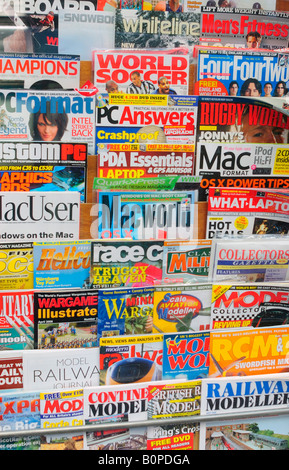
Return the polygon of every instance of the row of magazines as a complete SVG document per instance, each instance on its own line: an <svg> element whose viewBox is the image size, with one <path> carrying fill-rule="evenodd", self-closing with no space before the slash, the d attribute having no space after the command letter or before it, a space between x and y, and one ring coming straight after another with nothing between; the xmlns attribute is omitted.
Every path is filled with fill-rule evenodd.
<svg viewBox="0 0 289 470"><path fill-rule="evenodd" d="M288 151L289 14L274 3L245 0L237 6L227 1L201 4L170 2L59 2L47 2L2 2L0 21L0 313L0 432L0 449L107 450L288 449L286 418L281 412L287 409L289 328L288 309L289 250ZM81 239L83 212L88 203L92 204L90 229L87 239ZM29 435L30 430L59 428L60 434ZM253 413L274 408L281 415L264 418ZM220 415L219 422L198 421L198 416ZM247 414L230 422L221 419L231 412ZM141 421L160 419L157 425L141 425ZM86 61L89 71L86 82L81 78ZM140 421L140 426L125 427L125 423ZM110 421L116 425L113 431L104 427ZM176 418L175 423L166 424L166 418ZM103 427L90 430L89 426L99 424ZM177 422L177 418L188 418L187 422ZM27 436L16 436L25 429Z"/></svg>
<svg viewBox="0 0 289 470"><path fill-rule="evenodd" d="M98 357L104 363L108 354L102 355L102 349L69 349L36 355L34 351L25 351L17 357L11 355L1 359L1 382L14 382L15 388L1 394L1 433L0 444L1 450L148 450L154 451L229 450L288 450L288 372L264 375L252 375L240 374L236 377L231 376L229 370L213 374L211 378L186 379L182 373L175 379L153 380L154 371L151 361L145 358L149 350L142 356L135 356L133 365L113 362L110 385L99 385ZM254 343L254 349L266 349L257 338L252 339L249 334L250 341L239 339L234 347L246 349L249 343ZM185 357L184 362L200 362L203 358L199 346L191 344L190 349L195 349L195 359ZM184 350L185 334L177 340L170 340L170 349ZM120 376L125 370L129 370L132 379L139 373L139 380L130 380L126 383L121 383ZM228 342L223 343L223 351L229 352ZM23 389L20 391L21 371L23 371ZM3 370L11 372L8 379ZM265 358L253 361L265 363ZM281 359L276 357L271 363ZM145 381L140 378L145 373ZM21 431L21 435L17 437L17 431Z"/></svg>

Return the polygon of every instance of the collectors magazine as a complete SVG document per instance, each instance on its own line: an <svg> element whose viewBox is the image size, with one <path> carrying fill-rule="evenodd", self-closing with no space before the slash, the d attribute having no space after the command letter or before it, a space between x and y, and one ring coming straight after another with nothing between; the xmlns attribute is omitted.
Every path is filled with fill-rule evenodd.
<svg viewBox="0 0 289 470"><path fill-rule="evenodd" d="M77 288L88 288L90 285L90 274L91 240L80 240L70 241L66 241L37 242L33 242L34 271L33 269L34 285L34 289Z"/></svg>
<svg viewBox="0 0 289 470"><path fill-rule="evenodd" d="M0 290L31 289L33 288L33 275L34 271L33 254L33 242L22 243L20 242L10 243L3 240L0 244L0 286Z"/></svg>
<svg viewBox="0 0 289 470"><path fill-rule="evenodd" d="M265 327L285 325L289 323L288 297L289 293L289 284L285 282L275 284L273 283L261 283L243 284L231 282L223 283L212 283L211 330L234 328Z"/></svg>
<svg viewBox="0 0 289 470"><path fill-rule="evenodd" d="M128 287L143 287L152 286L162 280L163 248L164 242L158 240L154 241L142 240L124 240L117 239L113 240L92 240L91 245L91 288Z"/></svg>
<svg viewBox="0 0 289 470"><path fill-rule="evenodd" d="M187 423L175 424L160 424L157 426L147 426L147 449L152 451L157 450L177 451L180 450L199 450L199 442L200 422L188 421Z"/></svg>
<svg viewBox="0 0 289 470"><path fill-rule="evenodd" d="M34 328L34 345L35 349L52 349L75 348L87 348L96 346L98 294L96 290L89 290L81 289L60 291L50 290L34 292L34 317L35 321Z"/></svg>
<svg viewBox="0 0 289 470"><path fill-rule="evenodd" d="M288 210L289 206L289 194L286 190L282 191L266 189L224 188L217 188L209 187L206 238L210 239L214 237L245 235L254 235L258 236L267 235L287 235L289 226Z"/></svg>
<svg viewBox="0 0 289 470"><path fill-rule="evenodd" d="M150 335L118 336L106 337L100 338L99 346L100 368L100 385L116 385L154 381L162 379L163 351L163 335L157 334L148 334Z"/></svg>
<svg viewBox="0 0 289 470"><path fill-rule="evenodd" d="M153 332L158 333L167 333L194 332L202 330L208 330L210 323L211 301L211 289L212 287L210 283L194 282L191 284L182 284L159 286L154 287L153 318Z"/></svg>
<svg viewBox="0 0 289 470"><path fill-rule="evenodd" d="M126 335L134 335L152 333L153 300L154 288L152 287L135 288L129 287L112 289L98 289L98 341L102 337Z"/></svg>
<svg viewBox="0 0 289 470"><path fill-rule="evenodd" d="M209 272L209 279L216 281L225 280L230 281L234 280L243 283L272 282L283 282L289 280L289 270L288 272L289 260L288 242L287 237L277 236L272 237L264 235L261 237L257 236L247 237L243 236L234 238L224 237L221 239L212 239L211 260Z"/></svg>

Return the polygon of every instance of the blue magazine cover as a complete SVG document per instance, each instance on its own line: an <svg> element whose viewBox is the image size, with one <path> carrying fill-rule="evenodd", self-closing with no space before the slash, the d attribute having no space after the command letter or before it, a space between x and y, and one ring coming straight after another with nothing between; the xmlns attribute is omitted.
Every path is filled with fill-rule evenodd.
<svg viewBox="0 0 289 470"><path fill-rule="evenodd" d="M87 240L81 240L79 241L68 241L58 242L54 241L48 242L34 242L33 247L34 271L34 289L65 288L89 288L90 266L91 241Z"/></svg>
<svg viewBox="0 0 289 470"><path fill-rule="evenodd" d="M40 396L39 392L28 392L18 391L20 392L4 393L0 395L0 431L15 431L32 430L40 428Z"/></svg>
<svg viewBox="0 0 289 470"><path fill-rule="evenodd" d="M99 191L98 196L98 209L95 213L96 217L92 224L92 230L94 238L132 238L133 240L164 239L188 239L193 238L195 229L194 224L194 203L197 198L195 191L157 191L153 192L141 191L122 192L114 191L107 192Z"/></svg>
<svg viewBox="0 0 289 470"><path fill-rule="evenodd" d="M198 50L197 80L195 87L195 94L200 95L227 96L241 96L259 98L282 98L287 94L289 81L288 52L279 52L259 50L232 50L202 48Z"/></svg>
<svg viewBox="0 0 289 470"><path fill-rule="evenodd" d="M164 334L163 341L163 370L162 379L178 379L187 380L200 379L208 376L209 364L209 355L210 333L209 331L201 331L193 333L170 333Z"/></svg>

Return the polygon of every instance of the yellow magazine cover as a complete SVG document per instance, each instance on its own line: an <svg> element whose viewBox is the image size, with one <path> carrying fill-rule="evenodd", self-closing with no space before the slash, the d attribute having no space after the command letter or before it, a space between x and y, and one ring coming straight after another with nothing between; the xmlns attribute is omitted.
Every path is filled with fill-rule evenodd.
<svg viewBox="0 0 289 470"><path fill-rule="evenodd" d="M210 356L209 377L236 376L259 375L263 374L282 373L289 371L289 326L282 327L240 329L224 330L219 332L215 331L211 331L210 338Z"/></svg>
<svg viewBox="0 0 289 470"><path fill-rule="evenodd" d="M0 243L0 290L33 289L33 247L32 243Z"/></svg>

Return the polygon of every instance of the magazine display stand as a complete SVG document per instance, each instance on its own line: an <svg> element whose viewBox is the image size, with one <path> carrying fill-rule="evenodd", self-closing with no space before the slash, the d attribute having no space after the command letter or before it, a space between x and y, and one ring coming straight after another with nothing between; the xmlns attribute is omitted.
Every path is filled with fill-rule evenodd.
<svg viewBox="0 0 289 470"><path fill-rule="evenodd" d="M8 354L5 356L6 350L3 356L0 357L0 378L3 370L7 371L10 366L14 372L11 372L11 380L15 380L15 390L5 386L0 390L10 393L4 406L7 408L7 413L12 409L12 399L19 404L17 409L26 412L23 398L23 405L18 394L17 388L20 388L23 393L31 394L25 403L33 404L29 410L32 416L35 411L37 398L32 394L36 392L40 393L41 401L41 426L45 421L46 427L37 427L35 423L35 429L32 427L11 430L10 421L5 429L5 424L0 426L0 448L2 438L13 439L17 437L32 438L46 435L57 435L65 431L65 434L84 434L88 440L91 439L92 442L96 436L93 433L102 433L107 431L119 432L126 431L128 434L140 428L153 428L150 444L153 441L153 432L159 426L160 429L167 426L167 429L174 429L188 423L198 423L198 430L195 430L194 438L198 438L191 446L190 450L198 449L199 427L202 428L203 441L202 444L205 447L207 445L206 439L212 443L211 434L209 438L204 431L206 424L222 428L222 423L228 421L231 424L232 421L249 417L250 418L270 418L276 415L279 417L289 417L289 400L286 388L289 389L289 339L284 348L286 338L289 338L289 316L286 322L280 322L276 325L276 331L272 332L269 327L262 330L261 326L267 326L262 323L263 319L262 314L273 305L275 309L277 302L281 310L288 304L287 291L289 292L289 273L286 270L287 262L285 253L287 253L283 246L279 247L278 257L276 263L273 255L270 261L272 266L275 263L268 282L268 292L260 288L261 294L258 293L258 282L264 281L257 278L252 281L254 284L252 297L254 297L255 305L251 298L247 304L244 292L246 289L248 293L250 289L244 279L249 280L249 273L243 268L248 260L251 262L253 260L253 251L259 242L256 236L259 233L253 231L247 233L245 229L250 225L248 221L250 218L245 211L241 211L238 197L244 197L241 186L231 189L226 187L224 193L222 188L217 185L217 190L215 194L215 188L205 190L202 197L195 201L194 198L197 192L192 181L186 186L187 181L181 179L181 176L173 183L177 185L165 192L168 198L168 194L180 192L180 196L172 196L182 200L178 207L180 213L178 221L184 220L191 230L190 234L195 233L183 241L186 248L186 243L193 240L197 246L189 246L184 256L184 247L182 252L177 252L172 240L176 241L177 238L162 236L162 233L167 235L168 231L167 225L163 231L159 230L157 237L149 236L147 238L135 236L135 240L140 241L139 245L134 249L133 244L129 245L128 237L120 236L114 247L116 252L119 249L118 255L119 257L118 264L115 263L114 284L102 273L103 267L105 264L100 256L108 253L106 262L108 264L112 248L109 244L112 240L103 236L99 228L98 236L96 236L93 228L96 217L99 215L96 211L93 191L96 178L100 178L98 174L98 155L94 155L92 151L86 157L85 195L80 195L81 191L73 190L70 195L62 198L61 193L54 195L57 192L52 190L52 202L46 203L44 191L39 193L35 192L40 198L42 204L37 205L33 199L29 199L29 202L24 198L29 196L29 190L25 194L23 201L15 200L8 209L8 203L6 208L4 195L1 196L0 213L4 225L1 226L7 231L7 245L9 245L10 239L13 238L7 228L19 215L19 220L25 221L26 213L22 212L23 208L27 206L29 209L29 216L26 217L36 220L39 214L37 211L39 210L44 220L51 222L52 216L55 216L53 229L58 230L57 221L59 221L59 227L63 221L68 224L63 226L68 228L63 237L59 237L58 245L60 248L62 243L67 242L68 247L64 254L55 254L53 250L49 252L50 247L47 247L46 259L43 253L38 251L38 260L37 257L37 245L41 246L43 241L49 245L49 237L52 238L52 228L51 235L48 230L41 232L39 228L38 237L35 243L35 264L37 259L37 274L34 266L33 277L34 284L40 284L24 291L27 288L23 279L11 290L11 298L9 300L2 299L1 289L4 290L0 281L0 293L3 322L23 334L23 341L37 347L12 350L8 348ZM65 357L61 348L58 350L52 346L56 335L53 321L58 320L58 334L63 334L70 326L69 318L74 318L75 322L79 324L82 322L82 328L85 330L86 337L90 334L89 340L86 341L84 348L78 345L74 347L69 345L66 350L69 350L71 355ZM289 222L287 226L287 213L289 213L287 205L287 195L286 191L282 193L282 186L276 198L273 190L268 189L265 182L263 187L262 202L267 201L266 197L268 193L268 208L271 208L275 203L278 208L276 211L280 217L276 217L274 211L268 211L264 213L267 215L273 213L271 222L266 219L260 208L260 212L263 218L259 223L280 222L280 230L289 227ZM77 285L72 287L75 289L69 298L65 297L65 288L61 285L62 280L60 280L60 288L57 283L57 277L45 277L45 266L52 265L55 267L52 269L66 270L66 280L69 284L65 287L71 287L67 280L69 278L69 270L72 266L80 264L82 268L87 268L87 254L89 251L91 268L88 275L86 270L83 275L75 281ZM179 375L175 371L181 362L189 361L188 356L184 360L179 351L181 351L180 343L177 341L193 341L197 343L198 350L191 350L199 360L202 357L204 369L197 375L190 377L182 368ZM189 97L194 97L196 88L197 67L196 55L192 60L194 62L189 64L188 102L189 104L178 102L178 98L172 94L168 96L172 101L162 102L160 96L160 103L164 108L159 108L160 120L162 120L169 106L193 107L193 101L189 102ZM126 196L131 204L135 202L133 198L129 200L130 193L137 194L145 201L146 194L142 187L138 191L116 189L113 186L106 191L98 191L98 203L113 207L115 203L113 197L118 197L117 202L121 211L123 202ZM198 101L195 108L198 109L198 122L201 129L206 131L206 125L200 121L199 110L202 109L204 120L208 115L214 120L214 113L221 117L223 111L215 111L214 105L219 97L227 114L227 104L231 102L225 100L230 97L220 97L209 96L209 98L198 96ZM141 248L144 251L147 242L152 246L154 240L157 243L162 243L161 252L166 246L166 257L167 276L164 283L162 277L158 278L158 246L153 254L155 263L149 265L147 251L141 260L142 254L140 249L141 241L143 243ZM15 98L16 106L12 112L22 106L28 106L25 108L26 115L30 111L29 123L33 121L31 115L37 114L35 109L38 105L41 111L45 98L41 95L41 90L38 95L36 91L34 96L27 94L13 96ZM163 353L166 354L166 359L170 356L165 348L177 351L175 354L180 354L180 358L176 360L171 351L173 365L171 370L167 364L167 375L163 381L158 374L158 342L161 343L161 360L164 365ZM82 89L82 93L86 86L89 88L93 81L93 61L80 60L80 82L79 89ZM246 258L246 246L242 245L242 259L239 256L238 261L242 260L238 266L241 269L233 271L233 266L236 261L232 262L233 254L238 250L237 244L236 249L229 235L244 235L245 242L248 242L249 258ZM103 102L105 104L98 107L99 118L108 119L110 130L119 129L120 126L112 114L107 117L105 109L107 104L117 107L117 96L112 97L112 102L110 102L110 96L106 96ZM70 98L66 101L71 105L72 118L77 123L79 107L84 106L88 122L92 115L88 99L81 102ZM246 320L248 325L254 321L255 330L250 333L250 339L242 340L242 332L236 334L236 338L230 338L228 341L226 335L232 334L230 321L233 324L235 320L237 330L241 326L246 326ZM216 233L210 236L209 223L217 221L226 221L222 224L232 228L234 224L237 233L222 233L219 241ZM124 275L135 263L143 273L148 266L151 270L150 275L154 283L149 284L147 278L141 279L141 276L134 281L132 272L130 272L131 277ZM240 125L238 129L239 132L243 123L245 112L244 109L250 109L250 101L242 97L232 112L231 107L228 115L234 115L234 119L238 119L238 113L242 107L242 124L239 116ZM175 129L182 127L174 115L173 122L170 122L170 127L173 128L172 135L177 134L179 148L191 145L190 132L188 132L188 141L184 144L183 135L177 133ZM220 153L214 153L210 162L208 154L204 154L203 158L209 168L205 176L209 179L211 177L211 170L213 175L214 165L220 162ZM110 393L113 388L117 391L121 389L121 386L130 397L130 391L133 397L132 401L123 399L109 402ZM99 385L106 385L108 393L105 391L108 397L106 403L105 399L98 409L92 398L97 395ZM21 302L21 314L19 314L18 322L13 323L5 309L15 304L15 312ZM74 418L82 415L80 411L78 415L76 409L71 409L86 402L86 408L83 415L85 418L82 425L72 425ZM129 374L143 374L140 380L132 380L132 385L129 383L121 383L121 367L129 377ZM206 351L211 357L209 366L205 355L206 333L215 338L214 348ZM165 412L166 406L179 402L188 406L187 412L178 411ZM261 197L257 190L248 190L246 197L254 201L247 204L261 206L259 199ZM50 383L53 383L53 377L57 376L55 371L59 374L61 385L64 390L55 388L54 393L47 393ZM79 208L79 236L76 238L73 231L76 221L72 220L75 207ZM266 110L272 112L272 120L277 118L273 113L281 113L280 108L277 108L277 101L269 101ZM288 0L277 0L276 9L279 11L289 12ZM280 163L280 167L277 165L277 173L281 184L289 176ZM209 390L211 384L212 397L197 393L203 382ZM246 358L246 353L254 351L256 346L256 357L248 364L240 364ZM0 126L14 127L7 117L3 108L4 114L0 118ZM224 202L224 210L222 213L220 207L222 206L213 206L210 198L215 196ZM230 212L239 217L237 222L232 222L227 214L230 201L235 209ZM22 388L17 384L19 368L24 365L23 383L26 385ZM282 121L283 127L289 129L289 118L284 111L278 122ZM52 414L52 402L55 398L64 408L59 407L59 413ZM137 225L138 219L133 219L138 210L137 202L131 211L135 210L134 216L132 217L133 222L129 228L133 227L130 231L134 235L133 231ZM202 261L198 250L202 249L203 260L210 249L211 265L209 267L206 261ZM173 275L169 277L169 260L175 256L174 267L176 270ZM220 276L220 283L215 285L210 279L217 279L216 273L223 269L229 279L225 275ZM34 313L35 314L35 331L32 332L31 325L31 307L33 303ZM57 176L62 185L70 177L65 173L62 181L63 167ZM195 292L184 274L185 265L193 284L197 285ZM261 363L264 360L271 361L272 375ZM68 161L66 171L76 168L78 162L81 167L80 161L71 163ZM28 250L28 238L31 237L31 230L26 230L27 239L23 243L25 249ZM9 95L2 93L2 100L9 104L11 111L11 103ZM126 265L124 259L128 252L135 256L133 264L130 258ZM117 227L118 220L112 218L113 209L107 218L112 217L109 223ZM132 357L139 360L139 364L131 366L129 361ZM207 242L212 239L212 245L197 245L197 241ZM33 349L39 349L38 358L29 354ZM40 127L40 120L34 126L34 130L30 127L30 134L33 136L33 132L36 132L35 128ZM97 355L98 364L102 364L94 369L95 357L91 360L94 353ZM44 283L46 287L49 283L55 282L54 290L48 288L45 290ZM182 302L185 306L184 311L177 306L178 314L175 310L177 304ZM143 107L151 111L156 102L154 102L151 107L145 102ZM52 162L49 170L48 161L46 167L41 171L52 172ZM168 217L168 212L161 212L160 218L162 223L165 216ZM144 405L142 406L142 398L148 401L147 409L144 411ZM152 321L145 323L142 318L138 324L139 317L147 317ZM37 362L40 363L43 360L43 370L37 370ZM72 255L70 250L74 242L78 245ZM276 293L276 286L280 282L283 290ZM229 129L229 122L226 122L226 132L229 134L234 126ZM81 291L86 291L86 300L81 300ZM209 284L210 294L212 294L213 300L210 298L208 301L209 294L205 293ZM94 131L97 128L96 120L90 123ZM2 145L6 138L0 139L1 146L0 159L2 159ZM211 313L211 305L215 302L214 318ZM183 131L190 129L188 122L183 125ZM195 293L202 290L202 281L206 287L203 287L203 299L200 293ZM118 412L113 413L111 410L113 407L119 407ZM107 215L103 216L102 223L105 231L105 221ZM202 269L205 268L209 274L205 278ZM205 106L211 102L210 114ZM31 300L31 292L35 289L35 298ZM280 207L282 203L286 206L283 214ZM111 178L111 183L117 184L117 178ZM225 255L221 258L220 251L224 253L227 250L231 253L226 252L227 259ZM54 96L54 91L47 90L48 95ZM137 405L131 403L135 397L133 395L135 392ZM195 142L201 143L206 147L206 141L201 140ZM129 411L124 412L122 406L128 406ZM81 385L79 385L78 378L83 374ZM182 119L187 119L186 111L183 112ZM113 337L119 337L118 342L113 343ZM137 336L139 339L134 344L132 338ZM47 358L47 349L51 349L49 359ZM58 424L67 417L66 424ZM192 361L191 369L198 368ZM166 447L155 447L157 450L166 449ZM132 389L137 382L137 392ZM149 353L154 355L154 359L150 360ZM97 292L97 304L93 294ZM137 312L132 314L133 321L130 322L131 312ZM72 370L74 375L72 379L69 375ZM195 412L189 407L196 408L199 412ZM45 408L45 401L49 402L47 409ZM177 446L171 450L177 450L182 448ZM93 280L92 267L94 270L95 280ZM129 103L133 107L135 103L133 100ZM263 249L262 243L256 248ZM98 317L95 321L96 312L98 308ZM147 142L143 142L142 152ZM69 232L69 222L73 228ZM79 367L75 373L73 366ZM50 121L48 126L53 127L54 125ZM213 331L212 324L220 326L215 326L215 331ZM228 345L231 340L232 351ZM283 52L288 54L289 47ZM25 252L26 262L29 255ZM201 103L205 107L197 108ZM196 114L193 121L196 126ZM190 222L188 224L187 219L191 215ZM236 388L240 392L237 398ZM183 49L175 44L176 49ZM234 189L239 191L239 194L235 194ZM75 86L74 90L77 95L78 91ZM155 298L153 293L153 285L155 289ZM101 104L103 97L98 98ZM240 423L240 434L243 429ZM40 116L46 114L39 111ZM282 151L282 143L280 143L280 151ZM142 209L145 208L145 202L143 202ZM220 130L215 126L216 133ZM78 129L78 124L75 124L75 129ZM167 142L173 143L173 138ZM222 143L222 137L217 143ZM92 144L97 148L97 142ZM81 197L84 197L85 202L82 202ZM267 370L263 376L262 370ZM282 250L283 257L280 255L280 250ZM240 366L239 374L236 369ZM3 123L7 118L7 125ZM166 207L166 200L162 206ZM58 111L59 102L57 102L57 111ZM120 240L123 245L117 244ZM134 355L131 356L131 347ZM174 396L180 399L173 400ZM266 179L266 171L264 174L264 179ZM174 192L176 186L179 190ZM84 138L81 143L86 143ZM186 307L190 312L185 312ZM109 146L111 142L105 142ZM125 215L131 217L131 213ZM225 390L221 391L222 387L225 387ZM121 101L119 107L123 106ZM96 252L95 259L92 258ZM66 351L65 345L62 349ZM166 346L163 346L166 339ZM66 406L70 409L67 412ZM288 18L288 28L289 28L289 18ZM33 35L40 31L35 31ZM156 92L153 96L158 96ZM97 348L93 347L97 343ZM67 385L68 383L77 385ZM180 52L185 55L183 50ZM186 398L182 401L185 394ZM288 74L288 83L289 83L289 74ZM177 186L181 180L180 186ZM289 259L289 250L288 250L288 259ZM76 257L73 257L76 251ZM274 303L276 297L278 300ZM214 383L209 380L215 380ZM206 304L207 299L209 306ZM153 208L157 212L157 208ZM144 231L142 233L149 234ZM39 345L43 345L43 349Z"/></svg>

